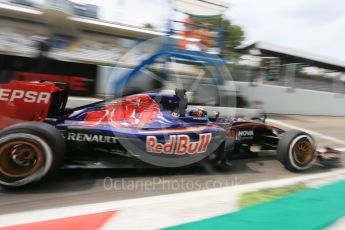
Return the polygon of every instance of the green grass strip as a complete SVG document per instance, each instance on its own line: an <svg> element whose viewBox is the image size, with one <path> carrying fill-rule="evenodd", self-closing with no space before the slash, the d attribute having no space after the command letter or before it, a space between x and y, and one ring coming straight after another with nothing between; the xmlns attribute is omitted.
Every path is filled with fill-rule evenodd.
<svg viewBox="0 0 345 230"><path fill-rule="evenodd" d="M283 187L275 188L270 188L257 191L253 192L249 192L242 194L239 200L239 207L242 208L246 208L257 204L262 203L269 201L288 195L288 194L302 191L308 188L305 184L302 183Z"/></svg>
<svg viewBox="0 0 345 230"><path fill-rule="evenodd" d="M232 229L263 230L271 229L280 230L309 230L322 229L329 226L337 220L345 215L345 180L316 189L307 189L301 192L294 193L287 196L247 208L231 213L195 222L185 224L168 228L166 228L172 230L193 229L201 230L206 229ZM231 194L224 194L224 196L231 196Z"/></svg>

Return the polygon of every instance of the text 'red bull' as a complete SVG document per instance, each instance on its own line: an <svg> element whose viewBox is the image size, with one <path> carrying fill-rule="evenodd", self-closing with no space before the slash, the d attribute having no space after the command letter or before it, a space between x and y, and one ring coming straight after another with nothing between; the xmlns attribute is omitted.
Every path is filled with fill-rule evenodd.
<svg viewBox="0 0 345 230"><path fill-rule="evenodd" d="M207 151L208 146L211 141L212 133L199 134L199 141L191 142L188 135L169 135L169 142L164 144L158 142L156 136L148 136L146 139L146 151L153 153L172 154L179 155L203 153Z"/></svg>

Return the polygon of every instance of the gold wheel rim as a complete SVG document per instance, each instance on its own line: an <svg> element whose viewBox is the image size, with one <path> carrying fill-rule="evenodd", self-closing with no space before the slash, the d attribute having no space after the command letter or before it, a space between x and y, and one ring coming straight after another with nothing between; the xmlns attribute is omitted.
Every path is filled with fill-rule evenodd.
<svg viewBox="0 0 345 230"><path fill-rule="evenodd" d="M26 177L36 172L38 168L42 165L43 159L43 155L42 151L38 145L29 141L19 140L17 141L11 141L5 144L0 147L0 171L3 175L14 178L19 178Z"/></svg>
<svg viewBox="0 0 345 230"><path fill-rule="evenodd" d="M309 164L309 163L313 161L314 155L314 149L313 145L307 137L303 137L294 144L292 151L293 157L295 161L298 165L304 166Z"/></svg>

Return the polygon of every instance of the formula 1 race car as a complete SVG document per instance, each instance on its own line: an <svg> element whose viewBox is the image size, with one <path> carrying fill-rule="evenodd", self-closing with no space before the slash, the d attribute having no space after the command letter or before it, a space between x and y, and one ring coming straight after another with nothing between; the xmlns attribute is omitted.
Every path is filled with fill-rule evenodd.
<svg viewBox="0 0 345 230"><path fill-rule="evenodd" d="M277 150L278 160L290 171L302 171L310 168L318 156L314 139L307 133L295 130L286 132L279 128L265 124L265 119L247 120L230 118L218 113L211 115L202 107L196 106L188 106L188 101L184 90L176 90L174 94L162 94L158 93L136 94L121 98L103 101L72 109L65 109L68 98L68 89L64 84L44 81L38 82L27 82L14 81L0 86L0 184L6 186L22 186L39 180L46 176L59 167L84 167L88 168L117 167L138 167L151 165L162 167L180 167L197 163L201 161L208 161L217 168L226 169L230 167L229 162L234 155L244 152L255 152L263 150Z"/></svg>

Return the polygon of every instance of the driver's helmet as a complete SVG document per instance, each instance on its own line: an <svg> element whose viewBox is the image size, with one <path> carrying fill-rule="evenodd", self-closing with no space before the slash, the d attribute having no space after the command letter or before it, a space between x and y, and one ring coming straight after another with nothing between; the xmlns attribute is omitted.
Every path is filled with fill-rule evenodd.
<svg viewBox="0 0 345 230"><path fill-rule="evenodd" d="M204 108L200 107L193 107L188 113L189 116L196 117L203 117L201 118L207 117L207 112Z"/></svg>

